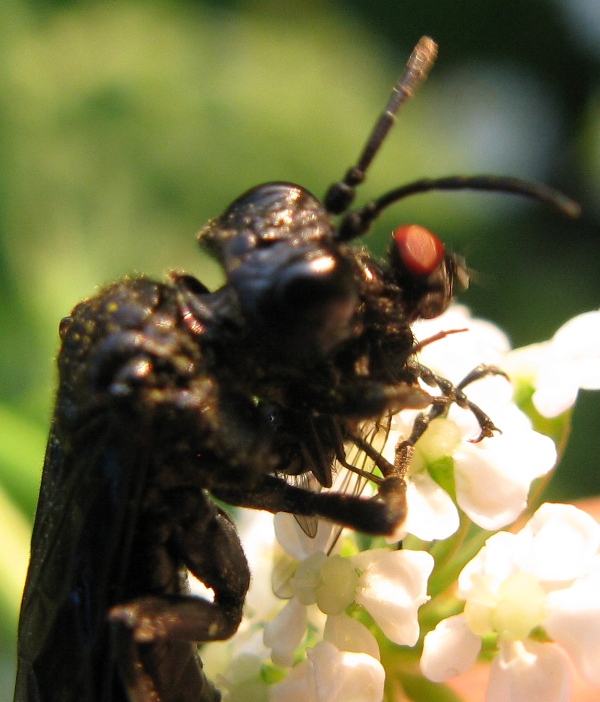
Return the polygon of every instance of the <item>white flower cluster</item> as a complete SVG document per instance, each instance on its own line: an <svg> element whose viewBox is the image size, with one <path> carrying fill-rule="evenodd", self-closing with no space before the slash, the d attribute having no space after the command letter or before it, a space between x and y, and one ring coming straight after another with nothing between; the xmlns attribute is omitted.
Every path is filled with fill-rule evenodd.
<svg viewBox="0 0 600 702"><path fill-rule="evenodd" d="M480 429L472 412L453 405L446 414L433 420L415 447L407 479L408 517L393 539L406 539L402 550L380 546L359 552L352 533L337 541L338 552L327 550L331 527L320 522L316 538L307 538L290 515L275 515L275 534L288 555L277 564L278 594L288 599L283 607L267 594L265 575L245 540L254 572L244 625L227 650L240 654L219 679L227 702L381 702L391 666L396 674L407 656L395 662L393 644L386 644L385 671L380 660L380 643L387 639L397 645L415 647L409 674L414 675L422 640L418 611L427 601L428 634L424 637L421 674L439 684L471 668L482 650L494 655L486 702L566 702L569 689L568 659L591 684L600 687L600 526L582 511L568 505L544 504L519 533L497 532L515 522L526 508L532 481L551 472L558 458L554 440L534 430L532 420L513 402L514 387L525 388L538 414L553 418L571 409L580 388L600 389L600 312L586 313L565 324L549 342L511 352L506 335L489 323L471 318L465 308L456 306L437 319L416 323L414 330L418 340L425 340L441 330L464 330L422 347L421 363L456 384L482 362L503 369L512 381L499 374L486 375L464 388L470 400L488 414L502 433L475 443ZM410 435L417 413L403 410L396 416L383 453L391 460L396 444ZM470 562L464 538L470 524L494 533ZM449 553L464 566L456 584L456 571L438 554ZM272 553L263 526L259 561ZM431 600L427 584L433 573L435 581ZM423 551L422 542L437 542ZM450 544L445 552L435 547Z"/></svg>
<svg viewBox="0 0 600 702"><path fill-rule="evenodd" d="M466 602L463 613L443 620L425 638L421 669L428 679L440 682L467 671L474 665L482 645L482 638L491 634L497 637L498 655L492 663L488 700L519 702L559 702L566 699L570 677L565 652L586 680L600 687L600 526L587 514L570 505L544 503L519 533L499 532L488 539L485 546L463 570L458 578L458 596Z"/></svg>
<svg viewBox="0 0 600 702"><path fill-rule="evenodd" d="M459 524L459 508L475 524L488 531L495 531L513 523L525 509L532 480L551 472L558 458L553 440L533 430L531 421L513 402L513 386L501 375L488 375L468 386L468 397L491 417L502 433L475 443L480 429L472 413L453 405L445 419L434 420L426 433L418 443L411 463L407 494L408 517L401 530L427 541L445 539L455 533ZM442 329L466 329L464 333L454 334L426 346L421 353L421 363L457 384L474 368L482 363L504 368L510 364L510 345L505 335L490 323L471 318L463 306L454 306L438 318L415 323L414 330L418 340L426 339ZM396 416L396 432L392 432L386 449L392 452L398 439L409 436L416 413L405 411ZM448 464L447 458L451 458L450 492L442 487L445 482L435 464L443 470ZM395 536L402 538L402 531ZM600 353L597 362L600 367Z"/></svg>
<svg viewBox="0 0 600 702"><path fill-rule="evenodd" d="M264 642L271 650L272 660L279 665L292 666L294 653L305 636L307 628L307 607L314 604L326 618L323 628L323 639L329 646L314 652L312 660L315 665L303 667L304 674L311 677L317 670L314 656L327 655L330 660L335 652L339 676L348 674L352 676L355 696L348 698L329 690L326 695L319 691L320 679L316 678L310 683L315 687L315 696L303 696L303 700L381 700L385 675L380 663L379 647L375 638L366 626L344 612L354 603L364 608L384 634L396 644L414 646L419 639L418 608L427 601L427 581L434 565L433 557L428 552L380 548L361 552L352 557L328 556L322 551L317 551L299 560L292 581L292 597L274 620L265 625ZM276 518L278 539L284 548L300 556L295 545L311 541L300 530L290 515L278 514ZM296 689L299 683L297 673L274 686L274 700L288 699L288 686ZM380 685L376 695L373 686L373 671L381 669ZM371 660L366 667L361 664L362 675L356 668L360 659L355 656L368 656ZM363 683L365 692L357 693ZM348 659L347 652L355 655Z"/></svg>

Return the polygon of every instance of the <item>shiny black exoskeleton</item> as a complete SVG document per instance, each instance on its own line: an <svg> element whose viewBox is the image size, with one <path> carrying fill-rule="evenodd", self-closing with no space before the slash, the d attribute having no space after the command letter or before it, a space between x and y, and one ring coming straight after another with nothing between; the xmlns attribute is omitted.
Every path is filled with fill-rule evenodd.
<svg viewBox="0 0 600 702"><path fill-rule="evenodd" d="M553 191L506 178L456 178L411 183L334 222L332 216L345 213L401 103L427 74L436 46L426 38L419 43L358 164L328 192L323 204L301 186L274 182L250 190L200 232L200 241L223 264L226 285L212 293L193 277L173 272L165 284L142 278L125 278L76 306L60 325L59 388L46 456L19 630L19 663L15 699L19 702L174 702L211 702L220 696L204 675L195 644L230 637L238 627L251 575L233 523L211 495L229 504L324 519L372 534L391 534L405 514L403 475L410 447L431 417L453 401L476 412L484 436L495 427L461 392L417 363L411 321L440 314L449 305L455 286L465 286L469 274L460 258L446 253L437 237L419 227L403 227L394 232L388 261L380 262L349 242L366 231L381 209L410 193L439 188L497 189L531 195L567 209L573 205ZM305 490L286 478L311 474L323 487L331 486L334 460L345 466L345 441L370 454L382 473L377 498ZM361 434L360 421L406 408L432 408L402 447L394 464L384 461ZM189 595L185 583L188 570L214 591L214 602ZM419 379L442 390L433 398L419 386Z"/></svg>

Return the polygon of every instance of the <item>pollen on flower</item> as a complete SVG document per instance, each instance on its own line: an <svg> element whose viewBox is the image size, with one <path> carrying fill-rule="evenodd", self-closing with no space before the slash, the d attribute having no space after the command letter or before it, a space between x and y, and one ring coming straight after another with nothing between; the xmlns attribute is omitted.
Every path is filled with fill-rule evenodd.
<svg viewBox="0 0 600 702"><path fill-rule="evenodd" d="M334 615L340 614L354 601L359 577L350 560L339 555L329 557L320 551L305 559L299 564L293 579L294 593L300 602L306 606L316 603L323 614Z"/></svg>

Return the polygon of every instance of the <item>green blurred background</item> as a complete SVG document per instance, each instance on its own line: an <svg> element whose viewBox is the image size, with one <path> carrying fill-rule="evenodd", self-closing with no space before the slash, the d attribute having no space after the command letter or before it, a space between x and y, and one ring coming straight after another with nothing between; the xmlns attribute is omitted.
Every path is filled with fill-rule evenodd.
<svg viewBox="0 0 600 702"><path fill-rule="evenodd" d="M1 0L0 19L0 700L11 700L17 611L54 389L58 322L78 300L117 276L136 271L160 276L173 267L191 272L210 285L218 285L219 271L196 251L195 232L246 188L266 180L291 180L320 194L354 162L415 41L426 32L438 41L441 55L430 79L404 111L361 192L361 200L414 178L462 173L494 172L541 180L564 190L582 203L585 216L573 223L538 205L503 196L442 194L415 197L387 212L368 241L381 254L392 226L415 220L435 230L478 271L478 283L462 298L476 313L502 325L517 346L548 338L568 317L600 305L600 13L596 0L325 0L216 0L205 2ZM598 492L597 461L600 443L596 429L600 398L588 392L575 412L573 438L552 488L552 496L567 499Z"/></svg>

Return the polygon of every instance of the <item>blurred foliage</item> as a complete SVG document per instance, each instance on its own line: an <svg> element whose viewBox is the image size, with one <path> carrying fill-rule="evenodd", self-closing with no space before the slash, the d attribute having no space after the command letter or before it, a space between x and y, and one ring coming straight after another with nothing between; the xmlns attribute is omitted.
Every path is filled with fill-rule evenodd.
<svg viewBox="0 0 600 702"><path fill-rule="evenodd" d="M229 0L200 2L3 0L0 10L0 462L3 577L0 600L0 652L0 699L10 699L18 587L24 573L28 537L52 401L58 322L80 298L93 293L97 286L125 273L139 271L159 276L171 268L185 269L211 285L218 285L218 269L195 251L194 232L246 188L265 180L297 181L320 195L354 160L417 38L427 32L440 43L440 57L430 79L403 113L362 190L362 200L413 178L463 172L498 172L539 179L563 189L582 203L585 215L577 222L564 221L554 212L507 197L459 194L421 196L392 209L378 224L368 244L382 254L390 227L414 219L439 232L478 272L478 284L462 298L480 316L488 317L508 330L517 346L546 338L570 316L599 306L600 218L600 19L586 0L491 0L315 1ZM574 414L574 434L551 494L562 499L597 492L598 398L587 395Z"/></svg>

